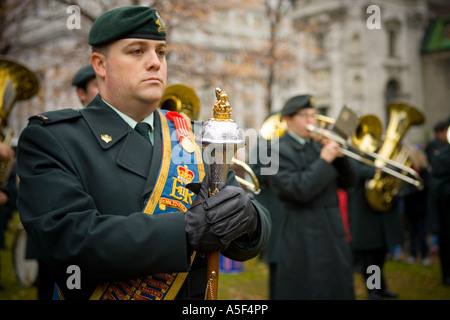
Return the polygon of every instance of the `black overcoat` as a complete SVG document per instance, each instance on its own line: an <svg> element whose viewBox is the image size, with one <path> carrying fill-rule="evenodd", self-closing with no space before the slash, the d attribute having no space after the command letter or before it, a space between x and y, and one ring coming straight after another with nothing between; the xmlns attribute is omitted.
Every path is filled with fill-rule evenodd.
<svg viewBox="0 0 450 320"><path fill-rule="evenodd" d="M356 178L346 158L338 158L331 164L319 158L321 145L316 142L312 142L306 145L300 144L288 134L284 134L279 141L279 171L274 177L279 196L285 207L285 213L282 223L279 260L275 293L277 299L354 299L353 273L351 253L344 228L337 192L338 187L347 187L356 183ZM276 152L276 148L272 147L272 152Z"/></svg>
<svg viewBox="0 0 450 320"><path fill-rule="evenodd" d="M358 182L357 186L347 189L348 193L348 209L350 232L352 236L352 248L356 250L388 249L397 245L403 244L404 238L404 228L398 204L398 197L394 198L391 208L385 212L374 210L366 200L365 191L365 185L366 181L374 177L376 168L352 159L350 162L354 167L358 175Z"/></svg>

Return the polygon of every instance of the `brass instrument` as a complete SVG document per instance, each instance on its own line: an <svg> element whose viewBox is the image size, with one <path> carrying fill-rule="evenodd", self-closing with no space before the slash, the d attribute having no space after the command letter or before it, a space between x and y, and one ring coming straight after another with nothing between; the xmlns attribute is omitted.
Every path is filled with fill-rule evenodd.
<svg viewBox="0 0 450 320"><path fill-rule="evenodd" d="M191 119L198 120L200 105L200 100L193 89L183 84L175 84L167 87L159 105L159 109L174 111L185 114ZM250 176L252 183L236 175L236 179L240 184L253 193L258 195L260 192L260 187L258 179L250 167L244 162L233 157L231 160L233 164L243 169Z"/></svg>
<svg viewBox="0 0 450 320"><path fill-rule="evenodd" d="M356 129L352 136L352 144L348 143L347 140L327 129L318 128L313 125L307 125L307 129L311 132L337 142L341 145L339 151L345 155L350 157L358 161L374 167L386 174L416 186L419 190L423 188L423 182L420 177L419 174L406 163L399 158L394 160L372 151L372 150L376 149L378 139L377 135L378 129L374 129L370 127L366 127L366 129ZM357 127L364 127L364 123L365 117L362 117ZM355 152L349 150L350 145Z"/></svg>
<svg viewBox="0 0 450 320"><path fill-rule="evenodd" d="M4 133L9 115L16 101L26 100L32 98L39 90L39 81L35 74L22 64L8 57L0 56L0 137L1 141L9 146L11 146L13 138L13 130L9 129ZM4 188L5 185L10 175L11 170L14 163L14 159L0 161L0 188Z"/></svg>
<svg viewBox="0 0 450 320"><path fill-rule="evenodd" d="M316 113L315 118L318 124L317 126L311 125L307 126L308 130L329 139L337 142L341 145L340 152L358 161L377 168L384 173L415 186L419 189L423 188L423 183L417 172L411 168L409 164L399 158L391 159L382 154L375 152L381 142L382 130L381 122L376 115L368 114L364 115L359 118L355 129L351 135L351 143L328 128L335 124L336 119ZM268 140L275 139L281 137L286 130L286 123L282 118L280 113L274 113L266 119L261 128L261 136ZM351 145L355 152L348 149Z"/></svg>
<svg viewBox="0 0 450 320"><path fill-rule="evenodd" d="M409 153L408 149L400 145L402 139L410 126L422 124L424 120L423 114L412 106L401 102L396 102L388 105L388 110L390 114L390 118L385 137L382 145L378 152L379 158L375 160L375 167L383 167L390 164L387 159L403 164L407 169L402 172L404 174L411 174L414 178L418 180L419 184L415 184L419 189L423 188L423 184L418 174L411 168L411 162L409 158ZM396 179L392 176L388 176L378 171L373 178L366 182L366 198L369 203L375 210L386 211L390 209L394 197L398 192L402 181Z"/></svg>
<svg viewBox="0 0 450 320"><path fill-rule="evenodd" d="M167 87L161 100L159 108L166 110L174 111L179 113L183 113L191 119L197 120L198 119L200 104L199 99L194 90L186 85L180 84L175 84Z"/></svg>
<svg viewBox="0 0 450 320"><path fill-rule="evenodd" d="M279 138L284 134L287 128L286 123L282 118L281 114L279 113L274 113L267 118L262 125L260 131L261 136L265 139L268 140ZM318 122L321 128L325 128L325 127L334 123L334 119L330 117L324 115L316 114L315 118Z"/></svg>
<svg viewBox="0 0 450 320"><path fill-rule="evenodd" d="M284 134L287 128L286 124L282 117L280 113L275 113L271 115L266 119L261 127L260 132L261 136L265 139L268 140L279 138Z"/></svg>
<svg viewBox="0 0 450 320"><path fill-rule="evenodd" d="M250 182L236 175L235 177L237 181L255 194L259 194L261 190L260 188L259 181L257 177L249 165L244 162L233 157L231 160L233 164L239 167L241 167L249 174L251 178L253 183Z"/></svg>
<svg viewBox="0 0 450 320"><path fill-rule="evenodd" d="M447 141L450 145L450 129L448 126L447 128L447 133L446 138L447 136Z"/></svg>

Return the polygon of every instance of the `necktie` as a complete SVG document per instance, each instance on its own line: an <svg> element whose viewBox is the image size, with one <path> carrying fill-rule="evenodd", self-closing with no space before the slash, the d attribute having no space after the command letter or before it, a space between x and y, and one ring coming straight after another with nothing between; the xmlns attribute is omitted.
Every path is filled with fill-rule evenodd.
<svg viewBox="0 0 450 320"><path fill-rule="evenodd" d="M139 134L145 138L147 142L151 145L150 137L149 133L151 129L150 125L146 123L142 122L136 124L135 129Z"/></svg>
<svg viewBox="0 0 450 320"><path fill-rule="evenodd" d="M135 129L149 144L150 148L150 159L152 159L153 153L153 147L151 142L149 133L152 128L151 127L149 124L142 122L136 124Z"/></svg>

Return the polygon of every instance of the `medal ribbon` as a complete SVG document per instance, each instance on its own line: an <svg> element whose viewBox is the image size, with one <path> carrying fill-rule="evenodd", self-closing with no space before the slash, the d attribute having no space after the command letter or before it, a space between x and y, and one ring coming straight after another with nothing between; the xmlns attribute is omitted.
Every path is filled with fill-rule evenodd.
<svg viewBox="0 0 450 320"><path fill-rule="evenodd" d="M182 146L182 140L186 138L190 140L188 126L186 120L182 115L178 113L173 111L170 111L166 113L166 117L170 120L174 122L174 124L178 137L180 146L181 144Z"/></svg>

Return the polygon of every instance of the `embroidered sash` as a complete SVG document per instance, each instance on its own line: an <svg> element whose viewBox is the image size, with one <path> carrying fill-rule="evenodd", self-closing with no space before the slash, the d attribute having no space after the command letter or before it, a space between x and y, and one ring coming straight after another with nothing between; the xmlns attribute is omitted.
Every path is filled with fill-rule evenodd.
<svg viewBox="0 0 450 320"><path fill-rule="evenodd" d="M158 109L160 116L163 141L163 156L156 183L151 195L147 201L143 212L147 214L161 214L178 211L185 212L190 206L196 195L184 186L189 183L203 181L204 173L200 147L195 144L195 152L191 153L184 152L179 144L174 123L166 118L167 111ZM187 276L187 272L183 273L164 273L151 275L126 281L100 284L92 295L90 300L171 300L175 298ZM189 119L188 122L191 141L195 140ZM191 264L194 258L195 251L191 258Z"/></svg>

